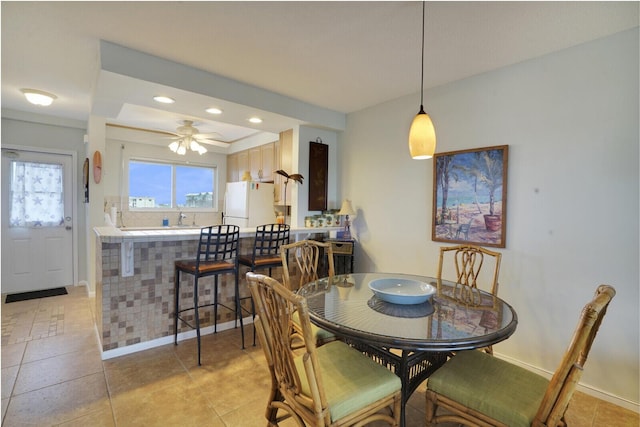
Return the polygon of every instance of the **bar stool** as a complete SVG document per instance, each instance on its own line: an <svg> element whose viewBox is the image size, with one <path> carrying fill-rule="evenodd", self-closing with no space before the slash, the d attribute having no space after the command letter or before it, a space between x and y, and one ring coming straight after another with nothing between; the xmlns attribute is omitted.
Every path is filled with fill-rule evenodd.
<svg viewBox="0 0 640 427"><path fill-rule="evenodd" d="M237 254L239 238L239 227L234 225L219 225L201 228L196 258L187 260L175 260L175 301L174 324L174 342L177 346L178 320L180 320L190 327L196 329L198 353L198 365L201 365L201 342L199 308L214 306L214 332L217 332L217 310L219 305L231 311L230 307L218 302L218 274L233 273L235 280L234 298L235 302L235 322L240 315L240 324L242 328L243 324L240 306L239 294ZM180 272L194 275L193 307L180 309ZM214 276L214 298L213 303L199 305L198 298L198 282L200 277ZM194 310L195 324L192 324L181 315L182 312ZM244 333L242 329L242 348L244 348Z"/></svg>
<svg viewBox="0 0 640 427"><path fill-rule="evenodd" d="M256 227L254 246L251 254L242 254L238 255L238 263L245 266L249 267L251 272L261 269L268 268L268 275L271 276L273 267L282 267L282 260L280 254L280 246L289 243L290 235L290 226L286 224L265 224ZM251 314L255 319L255 307L252 299L251 302ZM255 346L255 327L254 329L253 345ZM240 315L242 318L242 306L240 309ZM250 296L239 299L250 299Z"/></svg>

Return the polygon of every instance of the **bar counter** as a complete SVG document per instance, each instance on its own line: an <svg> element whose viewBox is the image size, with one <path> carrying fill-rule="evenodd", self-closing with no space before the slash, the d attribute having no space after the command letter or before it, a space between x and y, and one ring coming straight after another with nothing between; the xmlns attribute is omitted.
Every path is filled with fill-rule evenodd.
<svg viewBox="0 0 640 427"><path fill-rule="evenodd" d="M174 260L196 258L200 227L137 228L119 229L112 227L96 227L96 322L103 360L173 342ZM318 228L291 228L291 241L306 239L324 239L330 231L339 230L335 227ZM219 301L230 307L234 307L233 276L228 274L219 277ZM240 229L239 253L250 253L254 244L255 228ZM212 303L213 277L206 277L199 280L199 294L200 304ZM181 302L192 303L193 276L181 274ZM226 310L218 310L218 331L234 327L234 313ZM212 310L202 310L200 321L203 335L213 331ZM245 277L247 268L240 267L239 275L241 296L250 296ZM179 340L195 336L195 331L179 322ZM272 270L274 278L281 280L281 269L277 268ZM252 320L248 317L244 327ZM251 303L245 300L248 309Z"/></svg>

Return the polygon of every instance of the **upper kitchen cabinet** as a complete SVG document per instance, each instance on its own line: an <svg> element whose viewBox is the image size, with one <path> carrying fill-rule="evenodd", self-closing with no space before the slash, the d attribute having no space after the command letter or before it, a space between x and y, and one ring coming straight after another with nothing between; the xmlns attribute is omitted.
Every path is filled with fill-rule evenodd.
<svg viewBox="0 0 640 427"><path fill-rule="evenodd" d="M234 153L227 156L227 182L239 182L241 177L239 173L238 162L238 153Z"/></svg>
<svg viewBox="0 0 640 427"><path fill-rule="evenodd" d="M247 149L243 151L237 153L238 159L238 174L239 178L238 181L242 180L242 178L245 172L250 171L249 154Z"/></svg>
<svg viewBox="0 0 640 427"><path fill-rule="evenodd" d="M242 180L242 177L245 171L249 171L249 155L248 150L244 150L227 156L227 182L237 182Z"/></svg>
<svg viewBox="0 0 640 427"><path fill-rule="evenodd" d="M275 156L276 162L274 166L274 170L278 170L281 169L288 173L292 173L292 161L293 139L293 130L291 129L286 131L280 132L279 139L275 144ZM285 188L284 183L286 179L282 176L274 173L275 195L275 200L277 204L283 201ZM289 194L288 194L286 199L291 200Z"/></svg>
<svg viewBox="0 0 640 427"><path fill-rule="evenodd" d="M254 181L273 181L274 177L274 170L275 142L263 145L248 150L249 162L251 176Z"/></svg>
<svg viewBox="0 0 640 427"><path fill-rule="evenodd" d="M233 153L227 156L227 182L236 182L242 180L245 172L250 172L252 181L261 182L272 182L274 179L274 172L277 168L274 166L278 163L276 157L276 142Z"/></svg>

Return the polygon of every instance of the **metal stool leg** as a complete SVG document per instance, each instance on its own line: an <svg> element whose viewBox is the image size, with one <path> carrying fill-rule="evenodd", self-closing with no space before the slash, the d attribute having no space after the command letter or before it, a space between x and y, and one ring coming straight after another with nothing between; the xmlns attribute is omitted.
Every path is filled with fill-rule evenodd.
<svg viewBox="0 0 640 427"><path fill-rule="evenodd" d="M176 267L174 277L175 275L175 287L174 285L175 293L175 300L174 323L174 344L177 345L178 324L179 308L179 297L180 293L179 288L179 276L180 272Z"/></svg>
<svg viewBox="0 0 640 427"><path fill-rule="evenodd" d="M244 332L243 323L242 310L239 292L239 284L238 275L236 272L235 281L235 293L236 315L236 322L239 317L241 331L242 349L245 349L244 340Z"/></svg>
<svg viewBox="0 0 640 427"><path fill-rule="evenodd" d="M214 333L217 333L217 327L218 299L218 275L215 275L214 278Z"/></svg>
<svg viewBox="0 0 640 427"><path fill-rule="evenodd" d="M198 358L198 365L201 366L201 345L200 322L199 316L198 299L198 277L196 274L194 281L194 298L195 318L195 322L197 338Z"/></svg>

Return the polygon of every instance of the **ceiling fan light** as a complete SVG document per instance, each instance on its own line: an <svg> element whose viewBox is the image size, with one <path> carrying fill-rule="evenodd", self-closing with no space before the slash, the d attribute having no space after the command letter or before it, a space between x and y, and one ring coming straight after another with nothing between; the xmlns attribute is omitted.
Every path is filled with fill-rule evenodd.
<svg viewBox="0 0 640 427"><path fill-rule="evenodd" d="M201 147L200 146L196 141L196 140L193 139L190 141L189 148L193 151L199 151L197 150Z"/></svg>
<svg viewBox="0 0 640 427"><path fill-rule="evenodd" d="M436 147L436 139L435 128L429 115L421 107L420 111L413 120L409 133L409 146L410 154L413 159L429 159L433 157Z"/></svg>
<svg viewBox="0 0 640 427"><path fill-rule="evenodd" d="M177 152L178 155L185 155L186 153L186 147L182 144L181 143L176 152Z"/></svg>
<svg viewBox="0 0 640 427"><path fill-rule="evenodd" d="M40 106L48 106L52 104L53 100L58 98L54 95L43 91L32 89L20 89L29 103Z"/></svg>
<svg viewBox="0 0 640 427"><path fill-rule="evenodd" d="M201 155L207 152L207 149L204 147L200 145L197 151Z"/></svg>
<svg viewBox="0 0 640 427"><path fill-rule="evenodd" d="M180 143L178 141L174 141L168 146L172 152L177 152L179 147L180 147Z"/></svg>

